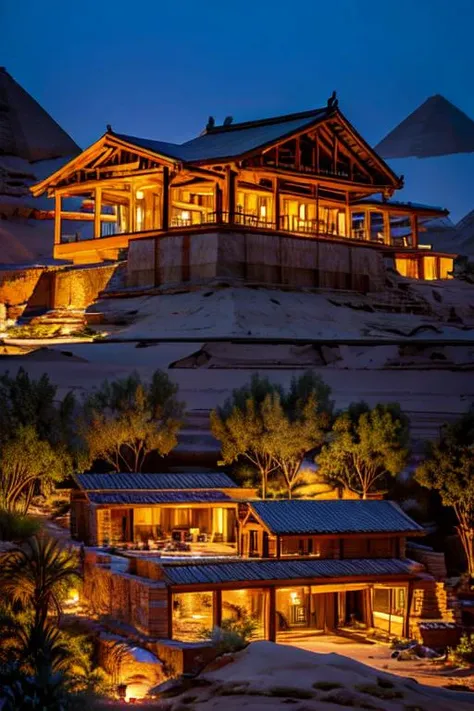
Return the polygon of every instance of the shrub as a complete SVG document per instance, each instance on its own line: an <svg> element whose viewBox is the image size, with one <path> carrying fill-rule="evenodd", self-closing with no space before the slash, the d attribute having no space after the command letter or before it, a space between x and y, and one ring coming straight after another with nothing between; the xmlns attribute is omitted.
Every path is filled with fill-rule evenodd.
<svg viewBox="0 0 474 711"><path fill-rule="evenodd" d="M223 620L220 627L216 627L212 630L203 629L200 636L204 639L210 640L211 644L215 647L219 654L229 653L239 651L246 647L254 635L257 627L257 622L252 618L247 617L240 620Z"/></svg>
<svg viewBox="0 0 474 711"><path fill-rule="evenodd" d="M470 635L464 634L456 648L449 648L448 653L448 658L450 662L463 666L467 666L474 663L474 632Z"/></svg>
<svg viewBox="0 0 474 711"><path fill-rule="evenodd" d="M41 525L38 520L30 516L8 511L4 509L0 509L0 541L22 542L40 531Z"/></svg>

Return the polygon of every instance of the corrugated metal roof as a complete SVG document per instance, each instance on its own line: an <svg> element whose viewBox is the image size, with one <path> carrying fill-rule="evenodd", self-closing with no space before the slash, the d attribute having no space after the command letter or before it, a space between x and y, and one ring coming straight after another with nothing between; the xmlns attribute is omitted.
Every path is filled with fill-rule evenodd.
<svg viewBox="0 0 474 711"><path fill-rule="evenodd" d="M212 584L232 582L239 582L265 580L293 580L313 578L334 578L345 577L407 575L412 571L412 563L406 560L388 559L327 560L313 560L235 561L229 562L162 564L168 585Z"/></svg>
<svg viewBox="0 0 474 711"><path fill-rule="evenodd" d="M210 472L208 473L155 473L151 474L135 473L114 473L110 474L88 473L77 475L77 480L82 489L94 491L172 490L207 489L237 488L237 486L227 475L221 472Z"/></svg>
<svg viewBox="0 0 474 711"><path fill-rule="evenodd" d="M116 492L92 492L88 494L90 502L96 504L155 504L178 503L204 503L211 502L232 501L231 497L220 491L171 491L155 492L151 491L135 492L128 492L118 491Z"/></svg>
<svg viewBox="0 0 474 711"><path fill-rule="evenodd" d="M188 162L210 159L210 160L237 156L277 140L303 128L326 116L328 112L327 107L307 112L258 121L236 124L232 124L228 127L217 127L181 145L131 136L124 134L114 134L120 139L143 148Z"/></svg>
<svg viewBox="0 0 474 711"><path fill-rule="evenodd" d="M379 500L274 500L252 502L251 506L270 531L276 534L319 534L405 532L423 531L422 527L409 518L394 502Z"/></svg>

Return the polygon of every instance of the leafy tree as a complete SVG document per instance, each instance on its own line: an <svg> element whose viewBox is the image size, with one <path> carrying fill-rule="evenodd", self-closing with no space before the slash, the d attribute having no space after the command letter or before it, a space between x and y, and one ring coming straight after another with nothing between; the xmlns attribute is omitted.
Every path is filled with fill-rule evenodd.
<svg viewBox="0 0 474 711"><path fill-rule="evenodd" d="M36 429L33 425L20 425L14 436L6 440L0 450L0 506L10 512L27 513L32 499L39 484L61 481L70 463L68 458L64 451L56 452L48 441L39 439Z"/></svg>
<svg viewBox="0 0 474 711"><path fill-rule="evenodd" d="M56 400L57 389L49 380L48 376L44 375L33 381L21 367L14 378L7 373L0 376L0 505L9 511L27 512L33 496L53 483L62 479L72 471L75 458L75 446L73 428L75 403L73 396L69 394L61 401Z"/></svg>
<svg viewBox="0 0 474 711"><path fill-rule="evenodd" d="M458 523L457 530L466 556L469 575L474 578L474 407L456 422L446 425L437 441L427 443L426 458L416 471L415 478L421 485L429 489L438 491L443 505L452 507L456 515Z"/></svg>
<svg viewBox="0 0 474 711"><path fill-rule="evenodd" d="M223 406L211 412L211 428L215 437L220 440L223 462L228 465L240 458L245 458L255 466L259 474L263 499L267 494L269 477L279 472L284 478L289 496L297 482L301 463L306 453L322 443L324 430L329 424L332 404L329 400L330 389L315 374L307 373L298 378L294 378L288 391L255 374L249 384L235 390Z"/></svg>
<svg viewBox="0 0 474 711"><path fill-rule="evenodd" d="M284 394L283 398L280 402L275 398L266 416L269 429L274 433L273 450L273 457L284 480L287 490L288 498L292 498L293 490L300 480L301 465L307 453L323 444L331 419L332 403L329 398L330 389L321 379L310 372L298 378L293 378L289 392Z"/></svg>
<svg viewBox="0 0 474 711"><path fill-rule="evenodd" d="M139 374L133 374L126 378L111 382L105 381L97 392L88 397L84 405L84 413L81 429L92 461L101 459L110 464L117 472L124 471L137 472L141 471L149 454L154 451L163 456L171 451L177 445L177 434L181 426L184 407L176 398L177 388L163 371L158 370L154 373L150 383L142 383Z"/></svg>
<svg viewBox="0 0 474 711"><path fill-rule="evenodd" d="M231 397L227 399L223 406L215 409L210 413L211 430L213 434L221 443L222 462L229 465L241 458L248 460L257 470L260 480L262 498L266 498L268 478L278 467L272 456L271 444L272 434L267 428L266 415L271 398L282 394L281 388L256 374L251 377L250 383L234 390Z"/></svg>
<svg viewBox="0 0 474 711"><path fill-rule="evenodd" d="M334 422L328 443L322 448L321 452L316 458L320 473L329 483L340 485L365 499L371 493L383 491L389 476L394 476L406 466L408 455L408 421L396 404L380 404L371 409L365 402L350 404L347 411L340 413Z"/></svg>

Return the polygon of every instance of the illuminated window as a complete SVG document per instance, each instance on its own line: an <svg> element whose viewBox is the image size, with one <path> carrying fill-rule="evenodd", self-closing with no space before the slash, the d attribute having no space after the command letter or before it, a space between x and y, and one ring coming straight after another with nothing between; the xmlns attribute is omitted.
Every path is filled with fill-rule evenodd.
<svg viewBox="0 0 474 711"><path fill-rule="evenodd" d="M173 628L172 637L177 640L193 642L200 641L205 637L206 633L211 633L213 625L213 597L212 592L188 592L182 593L174 594L172 600L172 624Z"/></svg>
<svg viewBox="0 0 474 711"><path fill-rule="evenodd" d="M440 257L439 262L439 278L444 279L453 278L451 273L453 270L453 258Z"/></svg>
<svg viewBox="0 0 474 711"><path fill-rule="evenodd" d="M437 258L433 256L424 256L424 262L423 260L424 270L424 280L434 280L438 278L437 270L437 266L436 262Z"/></svg>

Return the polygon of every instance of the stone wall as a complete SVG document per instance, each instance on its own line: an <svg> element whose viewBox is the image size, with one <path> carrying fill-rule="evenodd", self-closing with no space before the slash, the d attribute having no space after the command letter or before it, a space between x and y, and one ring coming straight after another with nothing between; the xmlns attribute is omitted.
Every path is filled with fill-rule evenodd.
<svg viewBox="0 0 474 711"><path fill-rule="evenodd" d="M123 559L115 560L113 556L103 555L87 551L84 568L84 583L82 593L83 598L95 614L108 616L132 626L147 637L168 638L168 593L164 583L132 575L127 572L128 561Z"/></svg>
<svg viewBox="0 0 474 711"><path fill-rule="evenodd" d="M29 317L55 309L83 310L90 306L97 297L107 286L117 268L117 264L105 264L88 267L36 267L17 269L0 270L0 303L5 305L7 319L15 320L22 316Z"/></svg>
<svg viewBox="0 0 474 711"><path fill-rule="evenodd" d="M384 287L385 268L381 252L370 247L319 239L223 230L179 235L170 235L131 240L129 245L127 285L133 287L148 287L186 283L200 283L217 278L232 279L240 282L284 285L303 288L350 289L361 291L378 291Z"/></svg>

